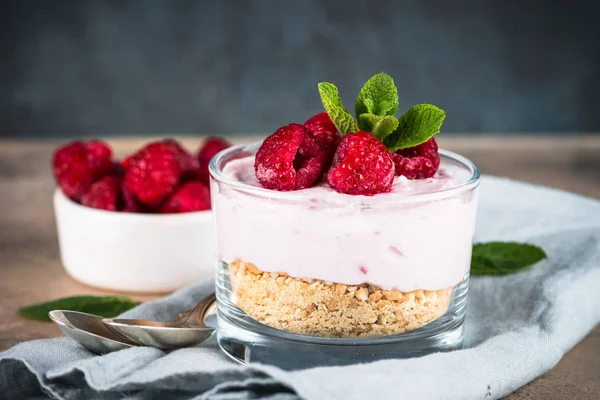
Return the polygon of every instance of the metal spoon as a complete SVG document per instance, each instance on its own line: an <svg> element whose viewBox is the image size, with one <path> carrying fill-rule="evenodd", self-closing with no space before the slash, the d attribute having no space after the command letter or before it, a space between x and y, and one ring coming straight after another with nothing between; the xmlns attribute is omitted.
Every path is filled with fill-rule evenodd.
<svg viewBox="0 0 600 400"><path fill-rule="evenodd" d="M211 336L215 329L206 325L205 321L210 309L214 307L216 298L214 292L204 298L192 309L179 315L173 319L167 322L160 322L147 320L114 318L104 319L102 321L110 330L133 341L142 345L164 349L176 349L190 346L198 344L206 340Z"/></svg>
<svg viewBox="0 0 600 400"><path fill-rule="evenodd" d="M95 315L80 312L64 310L53 310L48 314L52 321L58 326L61 331L93 353L103 354L136 346L139 344L133 342L128 339L121 336L108 329L102 322L103 318Z"/></svg>

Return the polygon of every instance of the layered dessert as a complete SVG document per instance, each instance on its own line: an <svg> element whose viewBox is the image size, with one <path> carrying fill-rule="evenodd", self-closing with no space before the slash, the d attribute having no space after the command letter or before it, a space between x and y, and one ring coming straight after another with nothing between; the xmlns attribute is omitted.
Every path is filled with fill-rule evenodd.
<svg viewBox="0 0 600 400"><path fill-rule="evenodd" d="M333 337L382 336L403 333L423 326L444 315L451 302L454 288L468 278L476 208L476 191L461 189L471 177L471 171L448 157L440 157L434 135L439 132L445 113L433 105L415 106L396 119L397 103L393 81L386 74L377 74L366 83L357 101L355 121L343 107L330 83L318 85L326 110L303 123L286 125L267 138L255 152L241 153L224 161L212 191L218 254L228 286L228 299L250 318L271 327L294 333Z"/></svg>

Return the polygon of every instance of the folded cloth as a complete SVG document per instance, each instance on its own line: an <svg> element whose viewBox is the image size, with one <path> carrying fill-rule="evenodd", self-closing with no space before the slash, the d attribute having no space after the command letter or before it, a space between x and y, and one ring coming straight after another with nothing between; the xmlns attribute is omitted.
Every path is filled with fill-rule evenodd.
<svg viewBox="0 0 600 400"><path fill-rule="evenodd" d="M546 260L523 272L501 277L474 277L471 281L465 330L465 349L448 353L439 353L412 359L390 360L339 367L323 367L289 372L267 365L242 366L232 362L220 353L214 338L200 346L167 353L157 349L137 347L101 356L93 355L68 338L41 340L22 343L0 354L0 398L43 398L49 396L61 399L128 399L151 398L198 399L348 399L395 399L399 398L438 399L493 399L502 397L550 369L600 321L600 202L564 192L487 176L482 181L476 241L504 240L529 242L543 247L549 256ZM126 313L127 317L166 319L189 308L213 288L213 282L204 282L179 291L161 300L144 304Z"/></svg>

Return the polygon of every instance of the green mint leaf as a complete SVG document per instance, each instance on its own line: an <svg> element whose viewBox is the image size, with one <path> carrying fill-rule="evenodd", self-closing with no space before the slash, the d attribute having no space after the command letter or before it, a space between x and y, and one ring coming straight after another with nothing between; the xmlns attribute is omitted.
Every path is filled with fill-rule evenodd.
<svg viewBox="0 0 600 400"><path fill-rule="evenodd" d="M355 106L355 113L358 120L361 114L372 114L383 117L386 116L394 116L398 109L398 94L393 79L385 73L381 72L371 77L364 85L357 98Z"/></svg>
<svg viewBox="0 0 600 400"><path fill-rule="evenodd" d="M371 133L380 140L382 140L393 132L397 128L399 121L393 116L386 116L382 117L374 114L369 113L365 113L358 116L358 125L361 130L367 131Z"/></svg>
<svg viewBox="0 0 600 400"><path fill-rule="evenodd" d="M534 245L512 242L490 242L488 243L480 243L473 246L471 265L471 275L503 275L516 272L526 268L546 258L545 252L540 248Z"/></svg>
<svg viewBox="0 0 600 400"><path fill-rule="evenodd" d="M446 115L445 111L433 105L427 104L421 104L412 107L398 119L399 123L397 130L385 138L384 143L390 152L405 148L413 147L425 142L439 132Z"/></svg>
<svg viewBox="0 0 600 400"><path fill-rule="evenodd" d="M342 135L344 135L350 132L355 132L359 130L355 120L351 115L344 107L338 93L338 88L333 84L326 82L322 82L318 84L318 89L325 109L336 126Z"/></svg>
<svg viewBox="0 0 600 400"><path fill-rule="evenodd" d="M19 314L28 319L42 321L50 321L48 313L53 310L66 310L83 312L97 315L108 318L115 317L124 312L136 306L138 304L128 297L116 296L74 296L52 300L27 306L19 309Z"/></svg>

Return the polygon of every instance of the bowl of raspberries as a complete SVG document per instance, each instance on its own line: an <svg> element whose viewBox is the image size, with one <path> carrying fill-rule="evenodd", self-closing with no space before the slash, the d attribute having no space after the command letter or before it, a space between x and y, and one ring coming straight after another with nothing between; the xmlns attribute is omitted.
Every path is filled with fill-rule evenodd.
<svg viewBox="0 0 600 400"><path fill-rule="evenodd" d="M57 148L53 154L52 167L57 186L54 196L54 204L61 259L66 270L74 279L91 286L117 291L158 293L169 292L191 283L214 275L213 235L208 163L213 156L231 145L224 138L210 137L203 142L195 153L190 152L176 140L166 139L152 141L133 153L121 159L117 159L108 143L99 140L73 141Z"/></svg>

